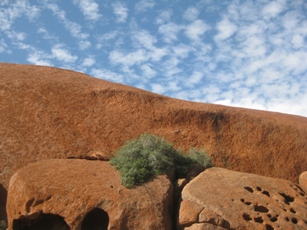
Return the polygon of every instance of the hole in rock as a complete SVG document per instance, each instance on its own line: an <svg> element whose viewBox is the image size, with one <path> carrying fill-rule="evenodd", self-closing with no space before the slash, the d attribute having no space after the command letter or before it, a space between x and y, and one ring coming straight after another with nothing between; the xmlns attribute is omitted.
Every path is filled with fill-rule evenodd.
<svg viewBox="0 0 307 230"><path fill-rule="evenodd" d="M258 191L262 191L262 188L257 186L256 188Z"/></svg>
<svg viewBox="0 0 307 230"><path fill-rule="evenodd" d="M259 217L254 218L254 221L259 223L263 223L263 220L261 216Z"/></svg>
<svg viewBox="0 0 307 230"><path fill-rule="evenodd" d="M240 199L240 200L243 204L245 200L244 199Z"/></svg>
<svg viewBox="0 0 307 230"><path fill-rule="evenodd" d="M64 218L58 215L50 214L45 214L41 213L36 219L30 219L24 218L16 220L13 220L13 230L55 230L53 229L60 230L70 230L70 228L65 221Z"/></svg>
<svg viewBox="0 0 307 230"><path fill-rule="evenodd" d="M253 189L247 186L243 188L252 193L254 192Z"/></svg>
<svg viewBox="0 0 307 230"><path fill-rule="evenodd" d="M244 204L249 205L251 205L251 202L244 202Z"/></svg>
<svg viewBox="0 0 307 230"><path fill-rule="evenodd" d="M293 217L291 220L293 224L297 224L297 222L298 222L296 218Z"/></svg>
<svg viewBox="0 0 307 230"><path fill-rule="evenodd" d="M265 225L266 229L267 230L274 230L274 229L271 225L267 224Z"/></svg>
<svg viewBox="0 0 307 230"><path fill-rule="evenodd" d="M284 197L284 202L289 205L290 203L294 201L294 198L290 196L285 194L286 193L279 193L280 195Z"/></svg>
<svg viewBox="0 0 307 230"><path fill-rule="evenodd" d="M267 191L264 191L261 193L267 196L270 197L270 193Z"/></svg>
<svg viewBox="0 0 307 230"><path fill-rule="evenodd" d="M253 219L250 217L251 216L245 213L243 215L244 220L249 221Z"/></svg>
<svg viewBox="0 0 307 230"><path fill-rule="evenodd" d="M289 218L287 217L285 217L285 219L288 223L289 222Z"/></svg>
<svg viewBox="0 0 307 230"><path fill-rule="evenodd" d="M294 213L295 215L296 211L292 208L290 208L290 212Z"/></svg>
<svg viewBox="0 0 307 230"><path fill-rule="evenodd" d="M273 217L269 219L273 222L276 222L278 220L277 217Z"/></svg>
<svg viewBox="0 0 307 230"><path fill-rule="evenodd" d="M95 208L89 212L85 217L83 221L81 226L81 230L94 230L92 229L106 230L108 229L109 221L109 217L108 213L103 210L98 208Z"/></svg>
<svg viewBox="0 0 307 230"><path fill-rule="evenodd" d="M258 212L267 213L269 211L266 207L262 206L255 205L254 207L254 211Z"/></svg>
<svg viewBox="0 0 307 230"><path fill-rule="evenodd" d="M267 214L268 218L271 218L273 216L271 214Z"/></svg>

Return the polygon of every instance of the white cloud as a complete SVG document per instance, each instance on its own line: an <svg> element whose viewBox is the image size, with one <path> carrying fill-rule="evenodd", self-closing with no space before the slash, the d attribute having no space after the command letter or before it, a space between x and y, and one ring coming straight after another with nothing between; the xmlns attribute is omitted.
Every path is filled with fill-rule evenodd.
<svg viewBox="0 0 307 230"><path fill-rule="evenodd" d="M262 10L262 13L265 18L270 18L275 17L280 13L283 11L284 5L284 1L271 1L264 6Z"/></svg>
<svg viewBox="0 0 307 230"><path fill-rule="evenodd" d="M126 22L126 21L128 14L128 9L125 5L124 3L117 2L113 4L113 12L117 17L117 22L122 23Z"/></svg>
<svg viewBox="0 0 307 230"><path fill-rule="evenodd" d="M160 48L155 48L157 47L153 48L152 48L149 54L151 59L151 60L156 62L161 60L161 59L167 55L168 55L168 51L169 52L167 48L166 47Z"/></svg>
<svg viewBox="0 0 307 230"><path fill-rule="evenodd" d="M186 26L185 31L185 35L190 39L195 41L199 40L202 35L208 30L211 28L203 21L201 20L196 20Z"/></svg>
<svg viewBox="0 0 307 230"><path fill-rule="evenodd" d="M133 41L137 43L139 45L137 46L143 47L147 49L152 49L154 47L154 43L156 43L157 39L148 32L149 31L143 30L139 30L134 32L132 37Z"/></svg>
<svg viewBox="0 0 307 230"><path fill-rule="evenodd" d="M162 65L163 71L164 76L165 76L171 79L176 75L184 71L183 70L183 69L178 67L178 65L182 62L179 59L173 56L170 56L168 60L164 61Z"/></svg>
<svg viewBox="0 0 307 230"><path fill-rule="evenodd" d="M157 73L153 68L151 65L147 64L144 65L143 66L142 64L141 69L143 73L143 76L146 78L152 78L156 76L157 74Z"/></svg>
<svg viewBox="0 0 307 230"><path fill-rule="evenodd" d="M149 9L153 8L155 6L155 2L152 0L142 0L138 2L137 2L135 6L135 9L140 12L143 12L148 10Z"/></svg>
<svg viewBox="0 0 307 230"><path fill-rule="evenodd" d="M114 39L118 38L120 36L120 32L116 30L101 35L97 35L96 38L97 41L96 46L97 49L101 49L102 47L106 47L111 45L113 47L115 43L114 44ZM117 46L116 44L115 47Z"/></svg>
<svg viewBox="0 0 307 230"><path fill-rule="evenodd" d="M8 51L8 46L2 38L0 41L0 53L8 52L9 50Z"/></svg>
<svg viewBox="0 0 307 230"><path fill-rule="evenodd" d="M161 35L162 33L163 40L167 43L172 43L172 42L177 40L177 34L183 29L182 26L170 22L170 23L160 25L158 31Z"/></svg>
<svg viewBox="0 0 307 230"><path fill-rule="evenodd" d="M3 0L0 2L0 6L5 6L9 4L9 0Z"/></svg>
<svg viewBox="0 0 307 230"><path fill-rule="evenodd" d="M237 28L237 26L229 21L227 18L225 18L217 24L217 27L218 33L215 37L215 39L219 41L222 40L228 39L230 37L236 32Z"/></svg>
<svg viewBox="0 0 307 230"><path fill-rule="evenodd" d="M41 27L39 29L38 27L37 33L42 35L45 40L48 40L53 42L54 43L58 42L59 38L52 34L51 33L51 32L46 29L47 28Z"/></svg>
<svg viewBox="0 0 307 230"><path fill-rule="evenodd" d="M203 73L196 71L194 71L191 76L189 76L186 80L186 82L185 82L187 86L192 87L196 84L199 84L203 77Z"/></svg>
<svg viewBox="0 0 307 230"><path fill-rule="evenodd" d="M27 4L26 4L25 8L26 12L27 13L25 13L27 17L28 17L30 21L32 21L36 19L40 16L40 9L36 6L31 6ZM22 7L24 7L23 5Z"/></svg>
<svg viewBox="0 0 307 230"><path fill-rule="evenodd" d="M178 93L176 92L182 89L182 88L178 86L178 82L174 80L175 81L159 83L154 83L150 84L151 90L152 91L159 94L165 94L167 92L172 91L174 93Z"/></svg>
<svg viewBox="0 0 307 230"><path fill-rule="evenodd" d="M140 49L126 54L125 54L119 51L115 50L110 53L109 58L110 62L113 64L118 65L116 64L121 64L125 66L131 66L136 64L140 64L148 60L149 58L145 50L144 49Z"/></svg>
<svg viewBox="0 0 307 230"><path fill-rule="evenodd" d="M89 34L85 33L82 33L82 26L77 23L71 21L66 18L66 13L65 11L60 9L55 3L46 3L45 6L46 8L51 10L57 17L62 24L63 22L64 27L69 31L74 38L82 40L88 38Z"/></svg>
<svg viewBox="0 0 307 230"><path fill-rule="evenodd" d="M79 57L70 54L70 52L61 45L58 44L54 46L53 47L51 50L53 58L55 58L60 61L65 61L63 62L70 63L75 62L78 58Z"/></svg>
<svg viewBox="0 0 307 230"><path fill-rule="evenodd" d="M172 12L171 10L165 10L163 11L157 16L156 21L157 24L164 24L168 22L169 22L170 18L171 18Z"/></svg>
<svg viewBox="0 0 307 230"><path fill-rule="evenodd" d="M161 85L161 84L160 84L155 83L151 84L151 91L159 94L164 94L167 90L168 92L168 88L165 88L167 87Z"/></svg>
<svg viewBox="0 0 307 230"><path fill-rule="evenodd" d="M84 50L90 47L91 46L91 42L86 40L83 40L79 42L79 48L80 50Z"/></svg>
<svg viewBox="0 0 307 230"><path fill-rule="evenodd" d="M298 12L293 10L288 12L282 17L281 22L282 24L285 29L295 29L297 28L299 24L302 19L298 13Z"/></svg>
<svg viewBox="0 0 307 230"><path fill-rule="evenodd" d="M7 33L6 33L9 38L15 40L21 41L25 40L25 39L28 35L26 33L22 32L11 31L7 31Z"/></svg>
<svg viewBox="0 0 307 230"><path fill-rule="evenodd" d="M52 64L49 59L50 59L50 55L46 54L45 52L36 50L32 50L29 54L27 60L29 62L36 65L48 66L52 66Z"/></svg>
<svg viewBox="0 0 307 230"><path fill-rule="evenodd" d="M185 12L184 11L183 18L189 21L193 21L197 19L199 12L200 11L196 8L194 7L189 7Z"/></svg>
<svg viewBox="0 0 307 230"><path fill-rule="evenodd" d="M189 54L189 53L193 51L191 47L192 46L189 46L184 44L180 44L176 46L172 46L172 50L177 57L183 58L187 58Z"/></svg>
<svg viewBox="0 0 307 230"><path fill-rule="evenodd" d="M77 3L82 13L85 17L88 20L92 21L96 21L100 19L102 15L99 12L99 6L95 1L91 0L74 0L75 3Z"/></svg>
<svg viewBox="0 0 307 230"><path fill-rule="evenodd" d="M106 69L102 68L96 69L98 68L95 68L91 70L91 75L97 78L103 79L105 80L109 80L115 82L124 82L124 77L120 74L116 73Z"/></svg>
<svg viewBox="0 0 307 230"><path fill-rule="evenodd" d="M82 65L86 67L90 67L93 66L96 62L96 60L95 59L91 57L88 57L84 59Z"/></svg>
<svg viewBox="0 0 307 230"><path fill-rule="evenodd" d="M106 33L98 37L98 40L102 42L112 40L118 36L119 34L119 32L117 31L113 31Z"/></svg>
<svg viewBox="0 0 307 230"><path fill-rule="evenodd" d="M0 10L0 31L5 31L10 30L11 27L17 18L21 17L25 14L30 21L31 21L35 19L39 16L40 12L39 8L35 6L31 5L26 1L16 1L14 2L9 2L11 3L6 2L2 2L2 6L6 6L9 8L1 7Z"/></svg>
<svg viewBox="0 0 307 230"><path fill-rule="evenodd" d="M291 41L294 48L299 48L303 47L304 43L304 36L300 34L297 34L293 35L293 36Z"/></svg>
<svg viewBox="0 0 307 230"><path fill-rule="evenodd" d="M254 36L250 36L239 45L240 48L242 49L239 51L245 54L245 57L250 57L261 56L265 55L266 51L265 43L263 39L260 37Z"/></svg>

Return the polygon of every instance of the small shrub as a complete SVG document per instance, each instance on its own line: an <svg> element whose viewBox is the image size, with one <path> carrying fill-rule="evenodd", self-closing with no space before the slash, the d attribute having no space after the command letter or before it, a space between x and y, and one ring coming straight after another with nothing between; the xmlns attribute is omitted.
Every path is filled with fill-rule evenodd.
<svg viewBox="0 0 307 230"><path fill-rule="evenodd" d="M209 167L211 162L209 158L204 151L198 151L194 149L190 150L187 155L182 154L180 150L175 150L172 144L165 141L164 139L154 135L144 134L137 139L128 142L118 150L113 158L111 158L110 162L116 169L120 171L121 180L122 184L128 188L130 188L134 186L145 182L153 176L165 173L170 167L175 167L175 173L178 178L183 177L188 173L191 164L200 164L206 167Z"/></svg>
<svg viewBox="0 0 307 230"><path fill-rule="evenodd" d="M212 167L212 163L211 159L206 153L204 150L198 150L194 148L190 148L188 152L186 153L189 158L191 158L194 163L199 164L205 167L206 168Z"/></svg>

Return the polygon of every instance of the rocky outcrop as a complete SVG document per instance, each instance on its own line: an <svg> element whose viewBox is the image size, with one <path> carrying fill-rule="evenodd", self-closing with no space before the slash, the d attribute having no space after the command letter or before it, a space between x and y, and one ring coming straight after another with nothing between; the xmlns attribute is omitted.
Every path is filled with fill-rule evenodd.
<svg viewBox="0 0 307 230"><path fill-rule="evenodd" d="M200 174L184 187L182 194L182 200L180 205L178 221L178 229L192 230L193 229L260 229L307 229L307 194L302 190L300 186L287 180L277 179L250 174L232 171L220 168L210 168Z"/></svg>
<svg viewBox="0 0 307 230"><path fill-rule="evenodd" d="M93 152L103 153L102 159L106 159L113 155L115 151L127 141L145 132L161 136L186 151L189 147L204 148L212 158L214 165L234 170L268 176L287 179L297 183L300 173L307 170L307 160L306 156L307 148L307 118L275 113L184 101L170 98L148 92L138 89L97 79L78 72L48 67L25 65L18 65L1 63L0 69L0 185L6 190L11 176L19 169L31 163L46 159L63 158L90 158ZM0 192L0 196L4 196L7 191ZM0 211L4 204L0 203ZM0 201L6 198L0 197Z"/></svg>
<svg viewBox="0 0 307 230"><path fill-rule="evenodd" d="M52 160L46 160L31 164L17 171L11 179L9 187L7 207L8 221L9 229L22 229L27 225L34 229L99 229L172 229L172 216L173 188L171 183L167 177L162 175L145 184L132 189L127 189L120 184L119 173L108 162L100 161L91 161L75 159L56 159Z"/></svg>

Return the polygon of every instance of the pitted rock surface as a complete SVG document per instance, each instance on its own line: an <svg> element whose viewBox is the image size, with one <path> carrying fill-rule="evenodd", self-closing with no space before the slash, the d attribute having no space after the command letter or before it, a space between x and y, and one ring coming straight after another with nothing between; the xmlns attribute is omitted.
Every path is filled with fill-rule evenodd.
<svg viewBox="0 0 307 230"><path fill-rule="evenodd" d="M172 218L173 186L166 176L158 176L151 181L132 189L128 189L121 185L119 174L108 162L102 161L91 161L75 159L55 159L53 160L45 160L31 164L17 171L11 179L8 194L7 209L9 229L13 228L13 222L15 226L40 226L35 229L44 229L44 225L47 221L58 226L64 226L59 229L67 229L67 225L72 229L88 229L95 229L95 223L98 229L146 229L172 229ZM98 223L99 219L103 219L104 223ZM83 226L88 224L87 228Z"/></svg>
<svg viewBox="0 0 307 230"><path fill-rule="evenodd" d="M307 229L307 194L300 186L292 182L285 180L232 171L220 168L210 168L200 174L184 187L182 194L182 201L180 205L179 213L178 228L187 230L196 229L264 229L268 230L273 229Z"/></svg>

